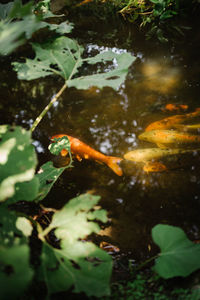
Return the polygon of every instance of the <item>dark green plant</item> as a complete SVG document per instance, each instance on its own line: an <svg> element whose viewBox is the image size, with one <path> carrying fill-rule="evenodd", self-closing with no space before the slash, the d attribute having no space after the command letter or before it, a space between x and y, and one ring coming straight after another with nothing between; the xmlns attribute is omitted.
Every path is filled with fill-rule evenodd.
<svg viewBox="0 0 200 300"><path fill-rule="evenodd" d="M109 284L112 268L112 258L105 252L92 243L84 239L93 232L97 233L100 229L99 225L93 221L98 220L102 222L107 222L106 211L95 207L100 197L88 194L82 195L71 200L59 211L51 210L55 213L50 221L46 224L45 228L41 227L40 222L30 216L9 211L11 202L13 211L13 204L21 200L34 202L36 203L44 199L57 179L67 167L63 168L57 169L49 162L43 165L37 174L35 174L37 163L34 147L31 144L30 131L27 131L20 127L12 127L8 125L0 126L0 152L1 156L0 173L0 192L2 204L0 206L0 223L1 227L0 238L0 263L1 267L0 272L0 286L1 284L0 297L3 299L17 299L26 290L34 275L37 281L45 282L48 290L48 295L56 292L65 291L74 285L74 292L85 292L88 296L93 295L99 297L103 295L109 294ZM35 269L29 264L30 252L28 237L31 236L33 228L37 231L37 237L43 244L40 256L41 265L39 269ZM59 240L59 247L54 247L48 237L49 233L54 231L55 238Z"/></svg>

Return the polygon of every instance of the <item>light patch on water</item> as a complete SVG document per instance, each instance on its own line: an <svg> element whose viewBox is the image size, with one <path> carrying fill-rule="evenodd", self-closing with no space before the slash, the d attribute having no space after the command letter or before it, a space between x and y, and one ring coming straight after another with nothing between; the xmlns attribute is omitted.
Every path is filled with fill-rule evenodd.
<svg viewBox="0 0 200 300"><path fill-rule="evenodd" d="M110 151L111 148L112 150L112 144L111 144L109 139L106 139L106 140L100 143L100 151L106 153Z"/></svg>
<svg viewBox="0 0 200 300"><path fill-rule="evenodd" d="M44 147L42 145L39 141L35 141L31 144L33 144L37 150L38 153L44 153L45 151Z"/></svg>
<svg viewBox="0 0 200 300"><path fill-rule="evenodd" d="M166 62L160 59L156 60L149 60L143 63L141 70L141 71L144 76L143 86L149 89L150 90L158 92L162 94L169 93L177 87L180 81L180 72L178 68L172 67Z"/></svg>
<svg viewBox="0 0 200 300"><path fill-rule="evenodd" d="M118 54L127 53L127 49L125 49L114 47L99 46L96 44L88 44L87 47L87 52L90 53L95 50L96 50L100 53L103 53L108 51L112 51L114 53Z"/></svg>

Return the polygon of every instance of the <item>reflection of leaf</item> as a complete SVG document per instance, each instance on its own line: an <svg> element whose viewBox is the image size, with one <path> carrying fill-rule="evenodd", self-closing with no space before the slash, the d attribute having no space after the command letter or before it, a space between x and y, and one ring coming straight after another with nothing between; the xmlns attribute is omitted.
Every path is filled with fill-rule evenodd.
<svg viewBox="0 0 200 300"><path fill-rule="evenodd" d="M37 198L36 197L35 201L40 201L43 199L44 199L51 189L53 185L58 178L67 167L59 168L55 168L52 163L53 162L48 162L41 166L41 167L37 175L36 176L39 181L39 190Z"/></svg>
<svg viewBox="0 0 200 300"><path fill-rule="evenodd" d="M136 58L127 53L117 54L110 51L102 53L90 58L84 59L80 57L83 53L83 48L78 45L75 41L66 37L59 37L51 43L41 45L33 44L36 55L35 59L26 59L26 63L13 63L15 71L17 71L19 79L30 80L55 74L62 76L65 79L67 86L74 87L81 89L86 89L91 86L96 86L100 88L107 86L117 89L124 81L128 71L129 66L130 66ZM107 64L108 62L112 63L112 69L104 73L100 73L87 76L77 77L80 68L83 63L91 64L102 63ZM75 74L77 78L74 78Z"/></svg>
<svg viewBox="0 0 200 300"><path fill-rule="evenodd" d="M19 245L15 244L11 247L1 246L0 251L0 284L1 288L0 292L1 296L1 299L19 299L19 297L22 293L27 287L31 280L33 275L33 272L29 265L29 249L28 245Z"/></svg>
<svg viewBox="0 0 200 300"><path fill-rule="evenodd" d="M33 147L31 144L30 132L22 128L18 127L13 128L8 125L2 125L0 128L0 201L3 201L15 194L15 183L31 180L34 176L35 169L37 161L35 152Z"/></svg>
<svg viewBox="0 0 200 300"><path fill-rule="evenodd" d="M102 221L106 221L105 211L99 209L99 216L96 212L92 217L93 211L90 210L95 206L99 199L99 196L93 196L89 194L85 194L71 200L59 211L54 214L49 230L56 228L55 233L56 237L61 240L61 249L54 249L48 245L44 245L42 256L42 265L41 272L44 272L42 276L46 276L49 293L53 293L66 290L74 285L74 292L84 292L89 296L93 295L99 297L109 294L109 281L111 274L112 264L111 257L106 253L90 242L83 241L79 240L94 232L98 232L100 229L97 224L87 220L95 219L99 219Z"/></svg>
<svg viewBox="0 0 200 300"><path fill-rule="evenodd" d="M159 225L161 224L155 226L152 230L152 236L155 243L161 248L161 252L158 259L156 260L155 269L159 274L161 276L165 278L170 278L176 276L187 276L194 271L200 268L200 246L193 243L188 239L183 230L177 227L166 225Z"/></svg>

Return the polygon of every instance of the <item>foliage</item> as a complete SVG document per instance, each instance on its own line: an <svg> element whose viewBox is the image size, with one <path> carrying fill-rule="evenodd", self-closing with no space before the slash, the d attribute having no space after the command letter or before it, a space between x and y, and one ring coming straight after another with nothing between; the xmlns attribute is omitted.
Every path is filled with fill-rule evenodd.
<svg viewBox="0 0 200 300"><path fill-rule="evenodd" d="M163 280L158 276L151 272L145 273L147 272L141 272L128 280L115 283L111 284L111 297L106 297L103 299L110 300L108 299L119 300L127 299L130 300L142 300L149 299L164 300L174 299L181 300L195 300L199 299L200 291L197 289L192 290L188 288L184 288L176 285L172 288L168 282Z"/></svg>
<svg viewBox="0 0 200 300"><path fill-rule="evenodd" d="M33 147L31 144L31 140L30 133L19 127L14 128L8 125L2 125L0 128L0 140L1 138L0 149L0 201L4 201L8 198L12 196L17 192L18 187L15 187L15 184L18 183L32 180L33 179L37 162L36 155ZM31 185L37 185L38 182L32 181Z"/></svg>
<svg viewBox="0 0 200 300"><path fill-rule="evenodd" d="M49 161L40 167L40 169L36 175L35 177L39 180L39 184L38 193L34 200L37 202L43 200L47 195L50 191L56 181L66 168L70 167L68 166L60 168L56 168L54 167L52 162Z"/></svg>
<svg viewBox="0 0 200 300"><path fill-rule="evenodd" d="M65 290L74 285L74 292L85 292L88 296L93 295L100 297L101 296L109 293L109 280L112 268L112 262L111 257L92 243L82 240L92 232L98 232L100 229L96 223L90 221L95 213L94 218L105 222L107 219L105 213L105 211L101 210L96 211L97 213L90 211L97 203L100 197L85 194L71 200L59 211L54 214L52 221L45 231L48 232L55 229L55 235L60 241L60 245L61 249L55 249L44 244L42 251L42 263L40 272L41 280L44 280L47 276L47 285L49 294Z"/></svg>
<svg viewBox="0 0 200 300"><path fill-rule="evenodd" d="M27 39L30 39L33 33L39 30L39 29L47 27L49 30L53 30L60 34L68 33L72 30L73 26L69 22L64 22L58 25L56 24L51 24L44 21L44 18L50 17L54 17L54 15L50 13L46 5L46 10L41 10L45 12L42 14L36 15L36 7L33 6L32 1L24 5L22 4L21 0L15 0L14 2L10 2L7 4L0 4L0 55L8 55L19 46L25 43Z"/></svg>
<svg viewBox="0 0 200 300"><path fill-rule="evenodd" d="M167 225L162 225L160 224L155 226L152 230L152 236L155 243L160 247L161 251L155 265L155 269L158 273L158 274L164 278L169 278L177 276L187 276L196 270L200 268L200 259L199 261L200 253L200 245L195 244L190 241L185 234L181 228L175 227Z"/></svg>
<svg viewBox="0 0 200 300"><path fill-rule="evenodd" d="M31 130L34 131L36 127L54 103L60 96L67 87L75 87L79 89L86 89L92 86L95 86L101 88L107 86L116 89L124 82L130 66L136 58L127 53L117 54L111 51L100 53L93 57L86 58L82 58L84 48L75 41L66 37L59 37L50 42L45 43L42 45L32 43L32 45L36 53L36 57L33 59L26 59L25 63L14 62L13 65L19 79L26 80L38 79L39 78L55 74L61 76L66 81L62 87L58 92L51 100L34 122ZM96 74L85 76L80 76L80 68L85 63L92 65L97 65L97 69ZM110 63L109 71L105 72L100 72L98 68L98 64L107 64Z"/></svg>
<svg viewBox="0 0 200 300"><path fill-rule="evenodd" d="M23 228L22 223L20 227L21 220L18 218L14 212L8 210L8 209L5 205L1 204L0 209L0 224L1 228L0 235L0 286L1 284L0 297L2 299L15 299L19 297L23 292L31 281L33 276L33 271L29 263L30 250L28 244L27 238L22 234L21 228ZM18 229L16 225L18 221Z"/></svg>
<svg viewBox="0 0 200 300"><path fill-rule="evenodd" d="M0 154L2 167L1 174L1 192L2 198L5 202L0 206L0 225L1 227L0 238L1 247L0 252L0 262L1 266L0 277L0 281L1 289L0 294L2 299L6 299L10 298L15 299L25 291L33 278L34 272L29 262L30 248L27 238L32 234L33 227L38 230L38 237L43 243L41 255L41 266L37 272L40 280L46 282L49 294L60 291L65 291L73 285L75 292L84 292L88 295L100 296L109 294L109 280L111 275L112 265L111 257L105 252L92 243L84 239L93 232L97 233L100 229L99 225L91 220L107 221L106 212L100 209L95 209L95 206L99 200L99 197L86 194L73 199L68 203L59 211L54 214L50 223L43 229L38 221L27 216L21 216L17 218L16 214L8 209L7 204L11 203L8 196L12 196L12 203L18 200L26 200L26 191L30 202L29 194L26 183L27 177L16 176L32 168L29 184L37 183L36 193L33 193L31 200L36 202L44 199L57 179L66 168L57 169L53 167L52 163L48 162L42 166L38 174L34 175L36 164L36 159L30 137L30 132L26 131L20 127L11 128L8 124L0 127L1 131L0 150ZM5 183L8 178L16 178L21 180L20 185L15 184L18 180L10 180L12 183L12 194ZM60 247L53 246L54 242L47 237L53 230L55 235L55 240L59 240ZM32 199L34 194L35 199Z"/></svg>
<svg viewBox="0 0 200 300"><path fill-rule="evenodd" d="M129 67L133 62L136 59L128 53L117 54L110 51L102 53L90 58L81 58L84 50L83 47L79 46L77 42L67 37L61 37L42 45L36 44L32 44L33 48L35 51L36 55L34 59L26 59L26 63L13 63L16 72L17 70L18 78L24 80L30 80L51 75L56 74L64 78L68 87L75 87L81 89L86 89L92 86L96 86L100 88L107 86L117 89L124 81ZM113 62L114 58L116 61L114 68L105 73L100 73L87 76L79 76L79 68L85 63L89 64L106 63L110 61Z"/></svg>

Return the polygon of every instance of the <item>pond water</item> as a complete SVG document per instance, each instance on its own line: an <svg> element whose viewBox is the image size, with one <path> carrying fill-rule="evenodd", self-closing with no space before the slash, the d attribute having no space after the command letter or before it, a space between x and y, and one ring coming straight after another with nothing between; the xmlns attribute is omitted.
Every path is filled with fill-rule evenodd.
<svg viewBox="0 0 200 300"><path fill-rule="evenodd" d="M154 40L147 41L143 34L139 33L135 25L116 20L110 20L109 24L92 18L78 19L74 16L73 20L76 25L72 35L85 47L88 56L108 49L118 53L129 52L137 58L131 67L125 83L117 92L108 87L103 89L93 88L86 90L77 90L73 88L66 90L60 99L48 113L33 134L40 164L54 158L48 152L49 137L55 134L66 133L83 141L95 149L109 155L122 157L128 151L155 146L151 143L143 142L138 139L138 135L143 132L146 126L152 122L178 113L164 110L165 105L169 103L189 105L187 112L191 112L200 106L199 97L199 51L198 47L199 35L193 30L177 41L164 45ZM107 241L119 248L121 254L129 256L134 261L139 262L154 254L155 248L151 239L151 230L153 226L160 223L181 226L192 240L200 238L199 226L200 222L200 176L199 165L200 159L198 154L195 159L189 161L190 166L172 169L162 173L145 173L140 164L127 165L123 176L119 177L106 166L87 160L80 162L74 160L74 167L65 171L46 200L45 204L59 209L71 198L88 191L101 196L100 205L107 210L110 221L100 233L99 241ZM1 124L6 123L21 125L28 129L37 116L63 84L62 79L51 77L30 82L18 81L15 74L9 65L10 61L1 59L1 80L2 84L0 89L1 101ZM23 49L17 54L22 57L26 55ZM83 73L87 74L87 69L83 69Z"/></svg>

